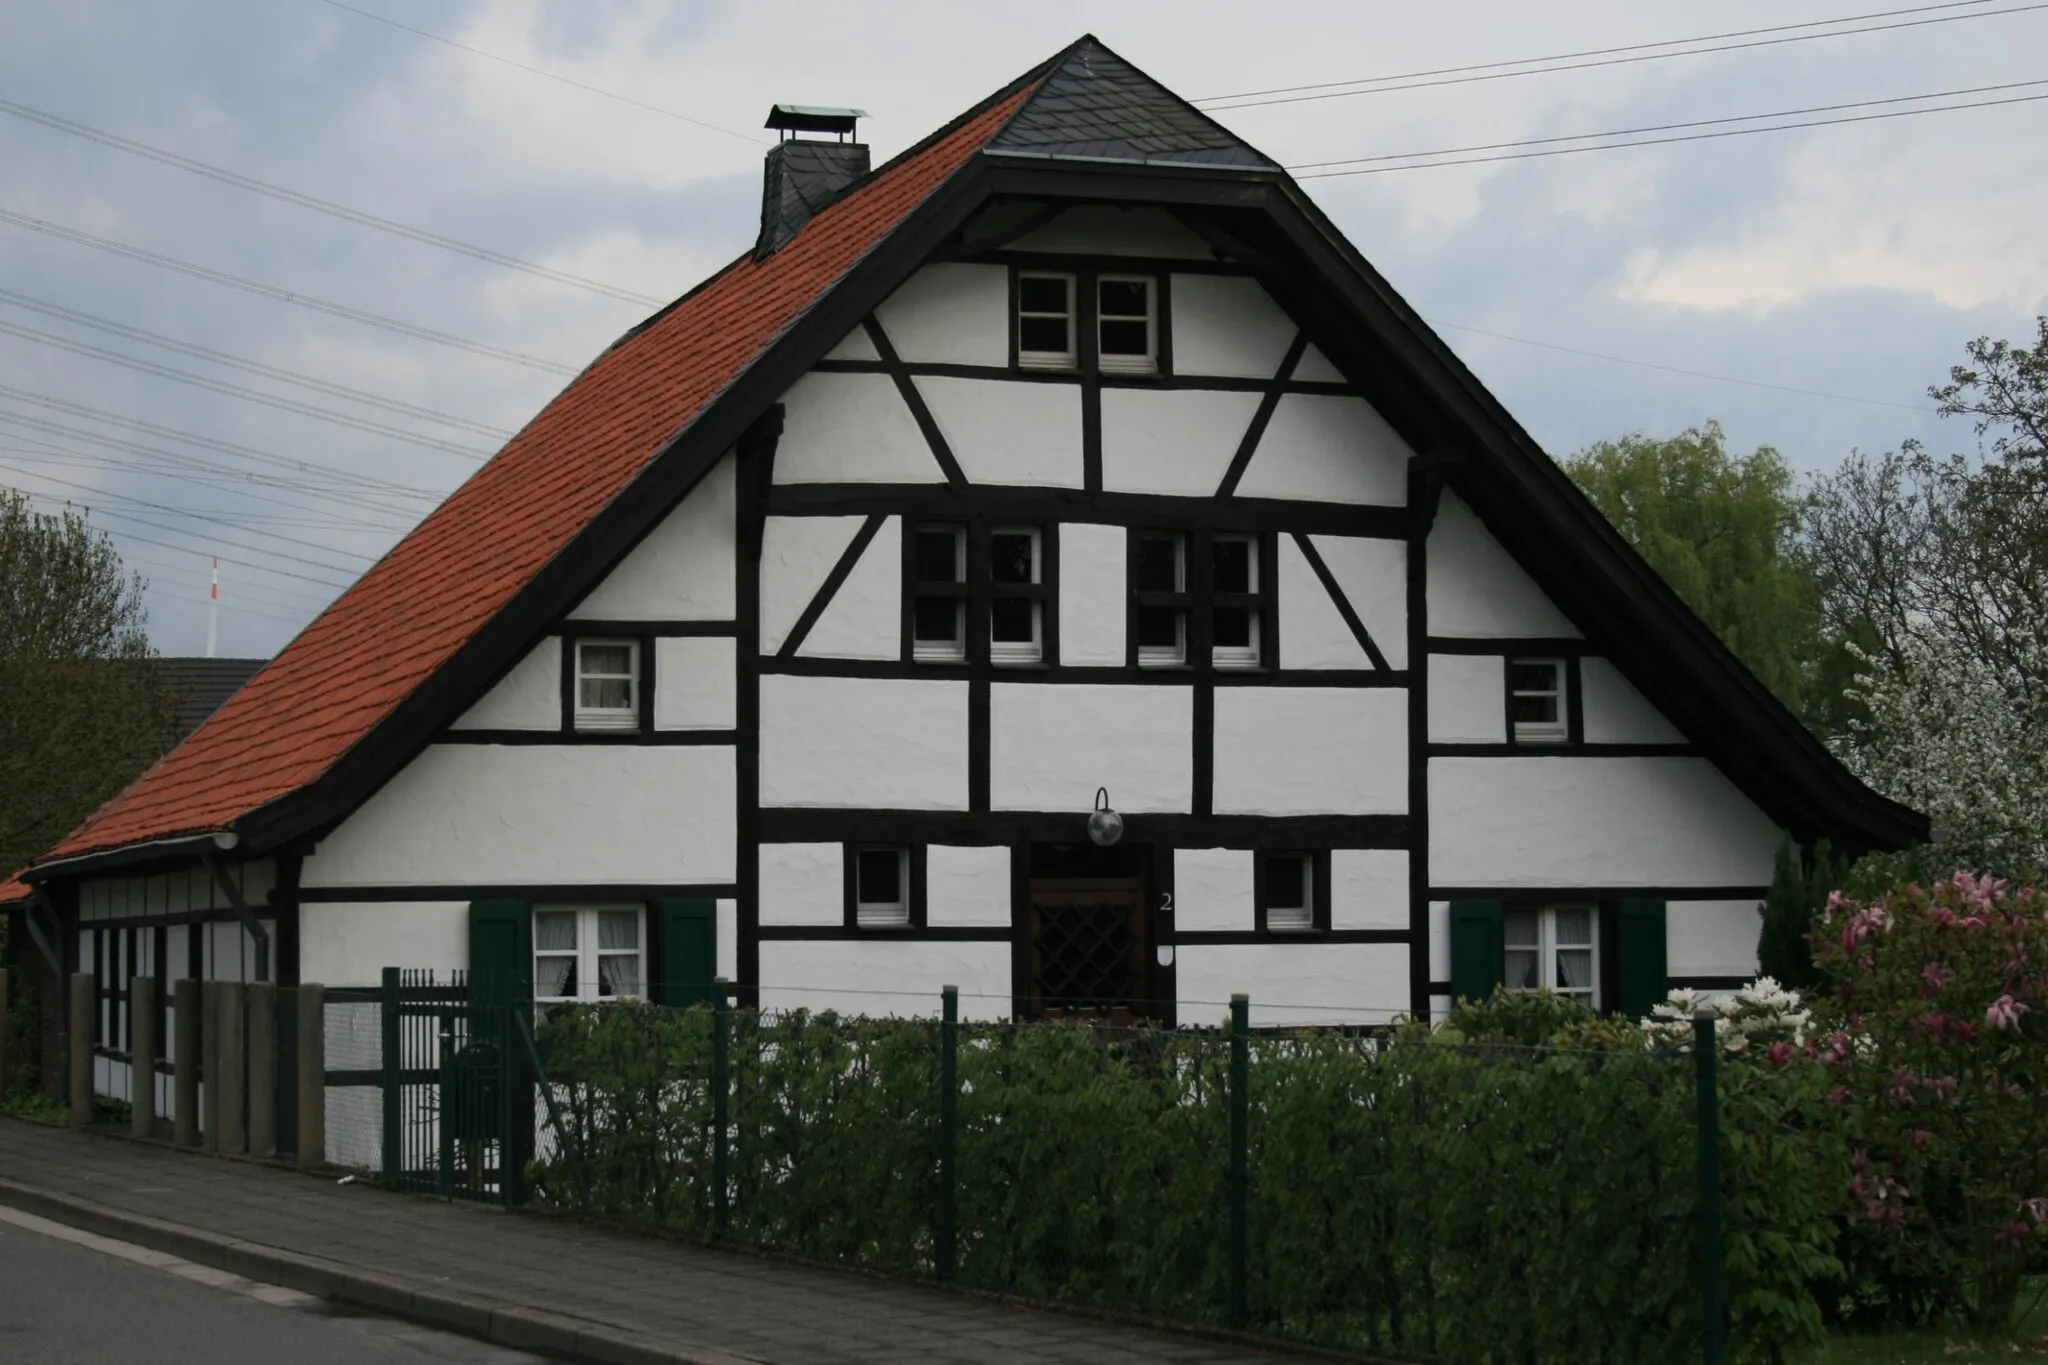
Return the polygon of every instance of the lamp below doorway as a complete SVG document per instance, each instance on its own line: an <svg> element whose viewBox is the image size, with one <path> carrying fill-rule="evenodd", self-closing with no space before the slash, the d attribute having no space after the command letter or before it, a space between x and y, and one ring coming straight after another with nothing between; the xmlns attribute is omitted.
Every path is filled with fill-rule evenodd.
<svg viewBox="0 0 2048 1365"><path fill-rule="evenodd" d="M1123 817L1110 806L1106 788L1099 788L1095 801L1095 807L1088 819L1087 829L1090 840L1097 846L1107 848L1118 843L1123 833L1124 823Z"/></svg>

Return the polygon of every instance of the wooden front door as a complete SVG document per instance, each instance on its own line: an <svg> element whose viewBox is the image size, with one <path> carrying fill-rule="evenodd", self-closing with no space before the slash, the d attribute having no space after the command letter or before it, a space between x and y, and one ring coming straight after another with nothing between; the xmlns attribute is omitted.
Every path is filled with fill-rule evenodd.
<svg viewBox="0 0 2048 1365"><path fill-rule="evenodd" d="M1033 1017L1049 1014L1083 1014L1120 1023L1151 1012L1149 958L1145 928L1143 880L1135 878L1032 879L1029 920L1030 994L1026 1013Z"/></svg>

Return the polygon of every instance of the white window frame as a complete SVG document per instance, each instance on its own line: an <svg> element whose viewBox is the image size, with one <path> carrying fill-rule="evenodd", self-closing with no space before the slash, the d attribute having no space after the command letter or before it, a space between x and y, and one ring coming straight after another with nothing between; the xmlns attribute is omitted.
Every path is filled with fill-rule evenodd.
<svg viewBox="0 0 2048 1365"><path fill-rule="evenodd" d="M920 585L914 580L909 586L913 602L911 626L913 662L929 664L958 664L966 662L968 656L967 601L965 595L954 599L954 634L952 640L944 642L917 639L915 602ZM964 526L943 524L915 525L911 533L913 538L945 532L953 537L955 562L953 586L964 589L968 581L967 532ZM912 566L915 567L915 544L913 540Z"/></svg>
<svg viewBox="0 0 2048 1365"><path fill-rule="evenodd" d="M1016 329L1018 364L1022 369L1071 370L1077 368L1077 277L1072 273L1048 271L1020 271L1016 313L1013 323ZM1067 345L1063 351L1027 350L1023 344L1023 323L1026 318L1037 319L1061 318L1065 324ZM1023 285L1026 280L1056 280L1064 283L1066 307L1064 314L1025 309L1023 298Z"/></svg>
<svg viewBox="0 0 2048 1365"><path fill-rule="evenodd" d="M536 1003L602 1003L645 998L648 984L647 917L645 905L621 903L584 905L564 904L541 904L533 906L530 930L533 944L532 969ZM634 956L640 992L632 995L601 995L600 959L604 958ZM600 927L604 913L629 913L636 918L636 948L630 951L602 949ZM575 915L575 947L571 950L543 950L539 930L541 915L568 914ZM575 964L571 980L576 992L566 995L541 995L542 960L573 957Z"/></svg>
<svg viewBox="0 0 2048 1365"><path fill-rule="evenodd" d="M903 929L911 927L911 864L909 848L902 846L870 846L856 846L854 853L854 893L856 926L863 929ZM893 854L898 860L898 895L894 901L870 901L862 899L861 862L864 857L876 854Z"/></svg>
<svg viewBox="0 0 2048 1365"><path fill-rule="evenodd" d="M1096 281L1096 297L1097 364L1104 374L1153 374L1158 372L1158 308L1159 284L1157 276L1119 273L1099 275ZM1145 292L1145 311L1142 318L1146 328L1146 345L1143 355L1111 355L1104 352L1101 345L1102 329L1105 322L1127 322L1140 320L1137 314L1104 314L1101 301L1102 286L1111 283L1141 284Z"/></svg>
<svg viewBox="0 0 2048 1365"><path fill-rule="evenodd" d="M1249 626L1249 643L1244 646L1222 646L1211 644L1211 666L1220 670L1258 669L1262 663L1262 611L1257 607L1248 608ZM1248 593L1258 596L1263 591L1260 579L1261 539L1258 535L1246 533L1219 533L1212 536L1211 544L1242 543L1248 546ZM1215 607L1212 600L1215 594L1212 566L1210 618L1213 638Z"/></svg>
<svg viewBox="0 0 2048 1365"><path fill-rule="evenodd" d="M574 728L579 731L638 731L641 694L641 654L638 640L593 638L576 640L574 644ZM628 703L624 708L587 706L583 700L583 685L586 680L618 681L623 677L627 684ZM585 650L595 647L611 648L624 647L628 653L627 673L623 674L588 672L585 667Z"/></svg>
<svg viewBox="0 0 2048 1365"><path fill-rule="evenodd" d="M1031 634L1030 642L997 642L994 637L994 614L991 606L989 648L991 665L1008 667L1037 665L1044 660L1044 602L1041 597L1025 599L1030 604ZM998 536L1027 536L1031 547L1030 584L1041 587L1044 581L1043 534L1041 528L1025 526L1003 526L990 529L991 541ZM991 548L990 587L993 590L993 552ZM996 600L991 591L991 605Z"/></svg>
<svg viewBox="0 0 2048 1365"><path fill-rule="evenodd" d="M1188 663L1187 639L1189 607L1175 608L1177 623L1177 643L1172 646L1150 646L1140 643L1137 650L1137 659L1139 668L1182 668ZM1187 565L1190 536L1180 532L1142 532L1140 539L1171 540L1175 546L1175 593L1187 594ZM1134 599L1129 608L1133 614L1134 629L1139 607ZM1133 594L1139 590L1134 580L1131 586Z"/></svg>
<svg viewBox="0 0 2048 1365"><path fill-rule="evenodd" d="M1258 855L1269 864L1283 858L1301 863L1303 873L1303 903L1298 906L1278 906L1272 903L1270 872L1262 878L1267 888L1266 904L1264 908L1265 924L1270 933L1308 933L1316 930L1316 856L1312 853L1269 852Z"/></svg>
<svg viewBox="0 0 2048 1365"><path fill-rule="evenodd" d="M1513 739L1518 743L1565 743L1569 738L1567 665L1563 659L1509 657L1505 671L1509 702L1509 712L1512 717L1515 699L1522 697L1554 697L1556 705L1556 720L1547 722L1517 720L1513 722ZM1553 669L1554 689L1528 689L1515 687L1514 670L1518 667L1539 667Z"/></svg>
<svg viewBox="0 0 2048 1365"><path fill-rule="evenodd" d="M1589 903L1562 903L1542 906L1508 906L1503 914L1503 979L1509 979L1505 955L1534 951L1537 955L1536 989L1579 998L1590 1007L1599 1008L1600 956L1600 911L1597 905ZM1589 953L1589 983L1582 987L1567 987L1558 983L1557 960L1559 951L1583 950ZM1587 916L1588 942L1561 942L1558 935L1559 912L1583 912ZM1506 943L1507 925L1519 916L1532 916L1537 927L1536 945L1519 945Z"/></svg>

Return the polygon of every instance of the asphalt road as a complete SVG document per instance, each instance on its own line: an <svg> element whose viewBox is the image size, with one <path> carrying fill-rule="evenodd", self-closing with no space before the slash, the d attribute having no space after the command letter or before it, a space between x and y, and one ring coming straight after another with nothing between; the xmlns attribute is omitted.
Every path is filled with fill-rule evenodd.
<svg viewBox="0 0 2048 1365"><path fill-rule="evenodd" d="M344 1314L323 1301L0 1209L0 1360L10 1365L415 1365L547 1365L537 1357L387 1319Z"/></svg>

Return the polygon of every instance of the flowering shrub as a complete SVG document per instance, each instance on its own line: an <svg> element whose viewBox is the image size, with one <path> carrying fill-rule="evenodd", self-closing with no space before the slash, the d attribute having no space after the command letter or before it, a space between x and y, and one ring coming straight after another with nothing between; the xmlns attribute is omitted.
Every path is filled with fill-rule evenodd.
<svg viewBox="0 0 2048 1365"><path fill-rule="evenodd" d="M1714 1002L1716 1038L1723 1052L1734 1056L1754 1047L1781 1066L1806 1042L1813 1018L1798 994L1766 976ZM1666 1001L1653 1007L1651 1018L1642 1021L1646 1040L1653 1046L1688 1048L1693 1041L1693 1020L1703 996L1700 992L1682 988L1670 991Z"/></svg>
<svg viewBox="0 0 2048 1365"><path fill-rule="evenodd" d="M2006 1327L2023 1274L2048 1255L2048 1021L2038 1011L2048 1011L2048 896L1992 879L1959 874L1926 887L1914 884L1865 903L1836 894L1815 924L1814 955L1835 996L1807 1045L1834 1075L1829 1097L1840 1106L1853 1152L1847 1253L1865 1282L1884 1286L1889 1302L1874 1306L1891 1316L1963 1315L1982 1331Z"/></svg>

